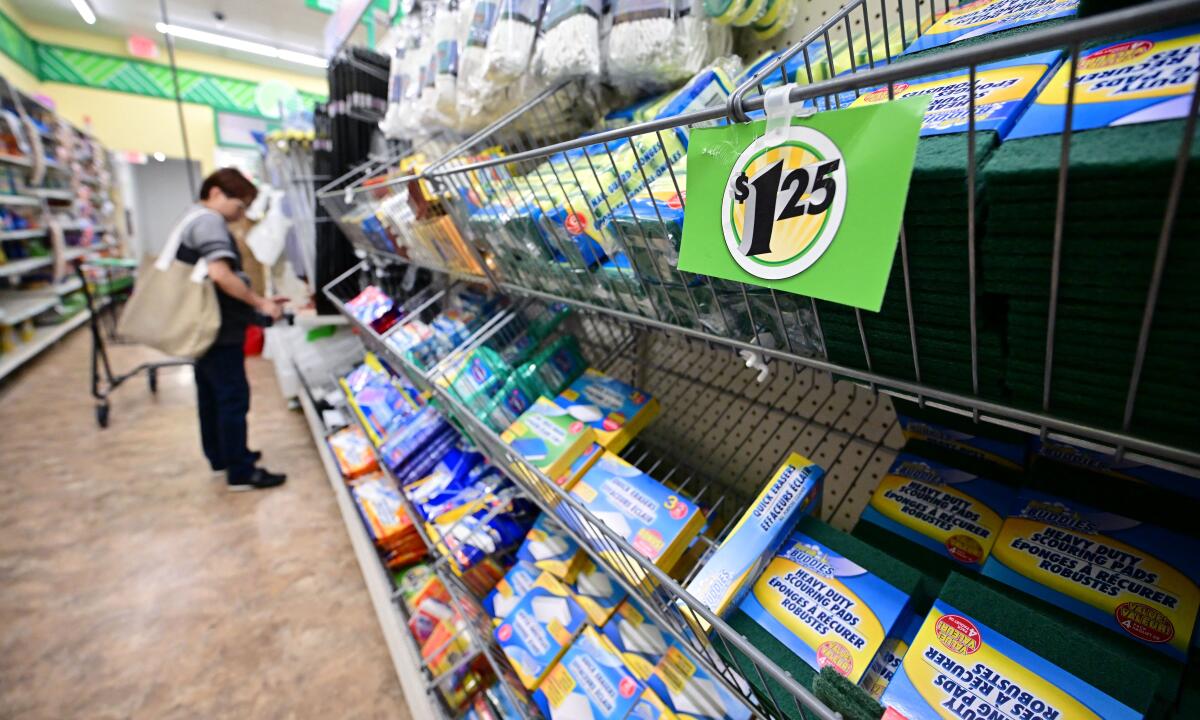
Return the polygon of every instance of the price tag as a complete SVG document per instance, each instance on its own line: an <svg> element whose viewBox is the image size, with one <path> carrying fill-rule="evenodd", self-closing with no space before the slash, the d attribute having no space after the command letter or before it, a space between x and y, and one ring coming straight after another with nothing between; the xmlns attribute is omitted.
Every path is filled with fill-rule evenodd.
<svg viewBox="0 0 1200 720"><path fill-rule="evenodd" d="M862 108L819 113L806 118L796 118L764 134L764 121L693 130L688 149L688 199L679 262L681 270L782 290L876 311L880 309L894 255L919 133L928 98L914 98Z"/></svg>

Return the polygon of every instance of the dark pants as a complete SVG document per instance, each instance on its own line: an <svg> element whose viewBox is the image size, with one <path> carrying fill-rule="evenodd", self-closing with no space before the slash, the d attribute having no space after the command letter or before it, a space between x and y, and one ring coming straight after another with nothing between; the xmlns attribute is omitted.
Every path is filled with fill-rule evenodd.
<svg viewBox="0 0 1200 720"><path fill-rule="evenodd" d="M203 450L214 470L226 470L230 481L244 480L252 474L254 467L247 445L247 414L249 409L250 393L246 375L243 349L242 345L219 345L211 348L195 362L198 405Z"/></svg>

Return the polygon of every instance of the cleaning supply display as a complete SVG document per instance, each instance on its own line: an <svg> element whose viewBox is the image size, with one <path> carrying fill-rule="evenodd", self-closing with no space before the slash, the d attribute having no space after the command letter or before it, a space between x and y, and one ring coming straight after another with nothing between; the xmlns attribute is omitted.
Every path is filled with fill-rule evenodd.
<svg viewBox="0 0 1200 720"><path fill-rule="evenodd" d="M565 410L546 398L541 397L515 422L500 435L501 439L528 462L551 478L562 476L568 471L571 465L594 441L595 435L591 427L571 417Z"/></svg>
<svg viewBox="0 0 1200 720"><path fill-rule="evenodd" d="M574 486L570 493L592 516L630 544L634 550L665 571L670 570L704 525L705 519L699 508L689 499L674 492L618 456L606 451ZM602 549L600 555L605 556L636 586L651 585L651 581L636 563L618 550Z"/></svg>
<svg viewBox="0 0 1200 720"><path fill-rule="evenodd" d="M611 452L619 452L658 414L659 405L657 400L640 390L604 374L593 368L589 368L555 398L555 403L567 411L569 415L593 428L598 443Z"/></svg>
<svg viewBox="0 0 1200 720"><path fill-rule="evenodd" d="M906 55L986 36L1046 21L1072 17L1077 13L1080 0L981 0L964 4L945 13L921 35L912 41L903 51Z"/></svg>
<svg viewBox="0 0 1200 720"><path fill-rule="evenodd" d="M548 515L540 514L521 545L517 550L516 559L549 573L565 583L572 583L586 560L586 555L574 540L564 533Z"/></svg>
<svg viewBox="0 0 1200 720"><path fill-rule="evenodd" d="M739 611L779 639L787 649L817 670L829 666L856 683L863 677L886 640L908 609L910 596L802 532L796 532L767 566L739 607Z"/></svg>
<svg viewBox="0 0 1200 720"><path fill-rule="evenodd" d="M1192 411L1200 396L1200 384L1189 370L1200 360L1200 345L1186 329L1191 317L1191 293L1200 258L1190 243L1173 242L1162 272L1153 323L1130 422L1125 423L1125 402L1137 359L1141 320L1147 301L1172 176L1183 138L1184 116L1196 84L1194 74L1179 71L1200 48L1200 24L1091 44L1080 49L1076 75L1067 196L1063 215L1049 412L1091 425L1128 431L1161 442L1188 443L1200 433L1200 417ZM1014 405L1042 410L1057 207L1056 198L1060 155L1070 66L1058 71L983 170L990 203L983 241L983 290L1006 299L1008 359L1004 378ZM1200 227L1194 204L1181 202L1173 222L1176 240ZM1193 142L1180 198L1193 197L1200 188L1200 173L1193 172L1200 146ZM1111 186L1115 173L1137 180L1129 192Z"/></svg>
<svg viewBox="0 0 1200 720"><path fill-rule="evenodd" d="M798 453L791 453L711 556L705 562L686 587L687 592L715 614L721 616L739 603L742 597L791 533L797 521L820 505L824 469ZM708 624L696 615L695 620L703 627Z"/></svg>
<svg viewBox="0 0 1200 720"><path fill-rule="evenodd" d="M495 629L494 636L525 687L531 690L536 688L583 627L587 616L573 600L568 590L552 576L543 571L514 608Z"/></svg>
<svg viewBox="0 0 1200 720"><path fill-rule="evenodd" d="M883 695L882 702L887 709L884 717L914 720L974 717L1102 718L1106 720L1134 720L1143 716L951 606L939 599L927 616L902 664Z"/></svg>
<svg viewBox="0 0 1200 720"><path fill-rule="evenodd" d="M585 627L555 666L548 673L532 697L547 720L576 720L580 718L591 718L595 720L623 720L628 717L640 700L646 688L624 665L614 649L592 627Z"/></svg>
<svg viewBox="0 0 1200 720"><path fill-rule="evenodd" d="M1150 525L1031 490L1023 491L1003 526L983 570L984 574L1070 611L1179 660L1186 659L1200 605L1200 541Z"/></svg>
<svg viewBox="0 0 1200 720"><path fill-rule="evenodd" d="M973 569L981 569L990 552L1017 492L1014 488L911 454L901 452L873 493L860 521L877 526Z"/></svg>

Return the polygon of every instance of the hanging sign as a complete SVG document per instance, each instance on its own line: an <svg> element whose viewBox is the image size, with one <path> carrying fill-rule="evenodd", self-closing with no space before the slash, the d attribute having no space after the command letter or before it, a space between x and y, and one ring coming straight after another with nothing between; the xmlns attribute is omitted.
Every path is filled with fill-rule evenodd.
<svg viewBox="0 0 1200 720"><path fill-rule="evenodd" d="M929 98L912 98L868 107L818 113L806 118L794 118L766 132L764 121L692 130L688 151L688 201L679 260L679 269L879 311L895 252L922 120Z"/></svg>

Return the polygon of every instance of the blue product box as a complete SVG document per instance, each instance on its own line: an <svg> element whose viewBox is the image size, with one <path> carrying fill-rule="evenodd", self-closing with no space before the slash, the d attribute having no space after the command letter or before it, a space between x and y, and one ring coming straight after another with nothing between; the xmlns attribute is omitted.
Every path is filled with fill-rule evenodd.
<svg viewBox="0 0 1200 720"><path fill-rule="evenodd" d="M1157 32L1139 34L1101 46L1082 49L1077 66L1072 127L1074 131L1165 120L1186 117L1189 107L1190 97L1196 86L1197 55L1200 51L1200 23ZM1063 132L1071 65L1064 63L1028 109L1010 135L1010 139Z"/></svg>
<svg viewBox="0 0 1200 720"><path fill-rule="evenodd" d="M640 679L645 680L649 678L654 668L667 650L669 636L650 620L632 599L628 598L617 606L615 612L601 628L603 634L621 655L624 661Z"/></svg>
<svg viewBox="0 0 1200 720"><path fill-rule="evenodd" d="M706 669L694 662L673 638L668 644L667 650L656 666L647 683L673 712L693 720L749 720L753 713L741 697L734 696L721 682L711 676ZM713 657L719 668L724 667L719 658ZM737 677L738 685L743 685L746 681Z"/></svg>
<svg viewBox="0 0 1200 720"><path fill-rule="evenodd" d="M978 0L955 7L944 14L920 36L906 47L903 54L909 54L1014 28L1054 19L1073 17L1078 12L1078 0Z"/></svg>
<svg viewBox="0 0 1200 720"><path fill-rule="evenodd" d="M1024 111L1048 80L1060 62L1062 53L1057 50L981 65L976 71L975 126L976 131L996 131L1002 139L1006 137ZM922 122L921 137L968 132L969 126L970 102L970 75L963 69L892 84L891 99L924 96L932 98ZM863 94L851 103L850 108L890 101L888 87L884 86Z"/></svg>
<svg viewBox="0 0 1200 720"><path fill-rule="evenodd" d="M585 554L571 537L563 532L546 514L540 514L516 554L517 560L524 562L550 574L567 583L572 582L586 558Z"/></svg>
<svg viewBox="0 0 1200 720"><path fill-rule="evenodd" d="M592 515L619 536L627 540L634 550L664 570L670 570L706 522L704 516L695 505L612 453L605 451L570 492ZM635 561L616 550L600 550L601 556L608 556L615 567L624 568L630 582L637 585L648 581Z"/></svg>
<svg viewBox="0 0 1200 720"><path fill-rule="evenodd" d="M1093 687L942 601L938 599L931 610L881 700L885 708L884 720L939 720L946 717L1061 719L1072 718L1102 718L1106 720L1137 720L1141 715Z"/></svg>
<svg viewBox="0 0 1200 720"><path fill-rule="evenodd" d="M1015 488L902 451L897 457L877 487L862 515L862 520L876 525L973 569L981 569L994 544L1016 494Z"/></svg>
<svg viewBox="0 0 1200 720"><path fill-rule="evenodd" d="M824 473L822 468L798 453L791 453L713 554L707 560L686 587L687 592L717 615L722 616L739 602L759 574L791 532L796 522L815 507L819 507ZM702 618L696 617L702 628L706 625Z"/></svg>
<svg viewBox="0 0 1200 720"><path fill-rule="evenodd" d="M517 562L509 570L490 593L482 601L483 609L498 623L510 614L515 607L533 586L541 571L527 563Z"/></svg>
<svg viewBox="0 0 1200 720"><path fill-rule="evenodd" d="M530 690L535 689L580 631L586 621L586 614L571 597L566 587L548 573L542 572L517 605L494 631L495 638L524 686Z"/></svg>
<svg viewBox="0 0 1200 720"><path fill-rule="evenodd" d="M583 717L598 720L625 720L640 699L646 687L624 665L616 651L592 627L586 627L566 651L556 666L551 669L532 698L547 720L578 720Z"/></svg>
<svg viewBox="0 0 1200 720"><path fill-rule="evenodd" d="M828 665L856 684L860 681L888 637L894 634L898 625L908 614L910 599L908 595L802 532L796 532L769 564L740 605L740 610L774 636L793 653L818 671Z"/></svg>
<svg viewBox="0 0 1200 720"><path fill-rule="evenodd" d="M1200 540L1033 490L1021 491L984 567L983 574L1023 591L1182 661L1186 659L1200 606Z"/></svg>

